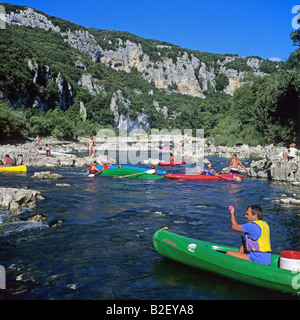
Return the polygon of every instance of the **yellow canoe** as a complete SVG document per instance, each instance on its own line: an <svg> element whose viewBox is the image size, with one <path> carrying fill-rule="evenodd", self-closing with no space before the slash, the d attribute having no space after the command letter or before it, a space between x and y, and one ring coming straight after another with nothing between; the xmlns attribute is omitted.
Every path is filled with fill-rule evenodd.
<svg viewBox="0 0 300 320"><path fill-rule="evenodd" d="M26 172L27 170L27 169L26 165L21 165L19 166L14 166L4 167L0 167L0 173L1 171L10 172Z"/></svg>

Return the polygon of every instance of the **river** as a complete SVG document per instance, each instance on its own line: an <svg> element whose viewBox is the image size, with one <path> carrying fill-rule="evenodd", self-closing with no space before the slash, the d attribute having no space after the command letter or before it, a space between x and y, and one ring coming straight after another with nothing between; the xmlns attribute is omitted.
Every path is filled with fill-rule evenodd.
<svg viewBox="0 0 300 320"><path fill-rule="evenodd" d="M245 223L244 215L248 204L260 204L264 212L264 219L270 224L272 249L275 254L287 249L300 251L300 207L280 204L275 202L284 194L300 193L300 188L285 184L265 180L245 178L240 182L230 181L182 181L167 179L152 180L128 179L114 179L97 176L92 178L87 177L86 168L51 168L52 172L62 174L63 178L57 181L31 179L32 174L37 171L46 171L50 169L29 167L28 172L23 174L1 173L0 186L24 188L39 190L45 199L38 201L35 212L46 216L49 224L53 221L62 220L62 224L56 227L51 227L35 222L23 222L3 223L3 217L9 213L0 210L1 249L0 254L0 263L6 269L6 290L0 290L0 299L14 300L83 299L116 300L163 300L242 299L294 299L290 295L259 288L233 281L191 268L165 259L156 252L152 243L152 236L156 230L166 226L173 232L199 239L234 246L240 246L240 237L238 233L231 230L228 209L229 204L235 205L238 223ZM228 165L228 160L215 156L209 156L217 171ZM166 167L167 173L184 172L184 165L175 167ZM56 187L57 182L71 185L67 187ZM242 162L249 166L252 159L247 159Z"/></svg>

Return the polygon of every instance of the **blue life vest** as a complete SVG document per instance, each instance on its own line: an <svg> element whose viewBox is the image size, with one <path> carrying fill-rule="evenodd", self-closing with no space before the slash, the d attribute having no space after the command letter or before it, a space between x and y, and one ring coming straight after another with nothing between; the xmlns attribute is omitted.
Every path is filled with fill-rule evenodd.
<svg viewBox="0 0 300 320"><path fill-rule="evenodd" d="M214 175L211 173L212 169L212 168L208 169L206 169L207 175Z"/></svg>

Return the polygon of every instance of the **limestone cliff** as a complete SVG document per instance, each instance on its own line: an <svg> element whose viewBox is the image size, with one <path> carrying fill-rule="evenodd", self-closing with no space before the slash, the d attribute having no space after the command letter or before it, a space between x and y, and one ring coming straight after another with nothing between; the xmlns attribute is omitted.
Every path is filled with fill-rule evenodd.
<svg viewBox="0 0 300 320"><path fill-rule="evenodd" d="M230 55L215 55L210 58L211 62L204 61L199 52L180 48L172 45L164 45L156 40L153 49L160 60L154 61L145 51L137 36L137 42L128 39L114 38L113 46L111 39L107 37L102 37L97 31L84 28L62 32L60 27L52 22L50 17L34 10L30 8L0 16L8 25L21 25L53 31L60 34L69 45L83 53L87 54L96 63L102 63L114 69L129 72L134 68L141 72L144 78L149 81L155 83L156 87L162 89L171 90L180 93L205 98L205 91L210 87L216 89L216 74L223 74L228 80L222 91L232 95L236 88L240 86L241 80L246 72L232 67L234 60L243 60L249 67L249 71L261 75L265 75L259 69L260 65L263 60L257 57L252 57L246 58ZM177 50L175 58L173 50ZM174 57L169 57L172 53ZM145 40L150 42L153 40Z"/></svg>
<svg viewBox="0 0 300 320"><path fill-rule="evenodd" d="M65 110L74 105L80 106L80 114L83 119L88 119L89 113L87 102L81 97L76 100L78 92L86 91L95 100L92 113L99 113L101 108L110 111L104 117L110 117L114 120L113 127L117 129L125 129L130 130L140 128L147 131L151 129L150 119L160 126L179 118L183 112L180 108L185 103L173 103L164 98L159 99L159 95L163 90L168 95L172 93L178 93L175 97L186 95L201 98L193 100L201 101L214 91L232 95L236 89L242 85L244 76L248 72L262 76L266 75L260 66L266 61L258 57L241 57L231 54L223 55L196 51L182 48L172 44L151 39L146 39L124 32L93 29L89 29L24 6L8 5L6 14L0 13L0 20L13 27L12 38L17 29L21 29L26 38L29 33L34 34L31 39L36 43L40 40L39 36L43 38L45 43L49 43L48 35L55 44L54 49L63 47L65 51L72 51L71 55L56 63L55 59L51 60L52 64L47 65L47 59L42 59L38 62L34 60L35 53L27 55L19 64L24 64L30 71L29 79L25 88L14 92L13 98L10 97L10 105L15 108L40 108L44 111L57 108ZM123 77L123 72L131 73L132 78L138 73L139 78L129 87L112 86L110 75L118 73ZM0 100L8 100L5 90L0 87ZM102 69L109 70L108 80L101 77ZM105 106L101 102L102 97L108 97ZM132 102L138 94L143 97ZM64 72L60 69L67 64ZM32 46L26 43L24 48ZM186 100L193 98L187 97L182 97ZM145 83L150 86L145 89ZM127 93L131 90L131 96ZM140 82L144 83L139 87Z"/></svg>

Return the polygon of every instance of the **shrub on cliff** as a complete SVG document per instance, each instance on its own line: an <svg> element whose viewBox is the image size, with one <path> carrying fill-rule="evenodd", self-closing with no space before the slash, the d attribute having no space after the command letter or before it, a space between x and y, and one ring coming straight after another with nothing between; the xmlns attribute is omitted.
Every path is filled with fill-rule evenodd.
<svg viewBox="0 0 300 320"><path fill-rule="evenodd" d="M16 111L9 107L8 102L3 102L5 103L0 103L0 141L4 141L11 138L22 138L25 132L25 127L23 114L19 111Z"/></svg>

